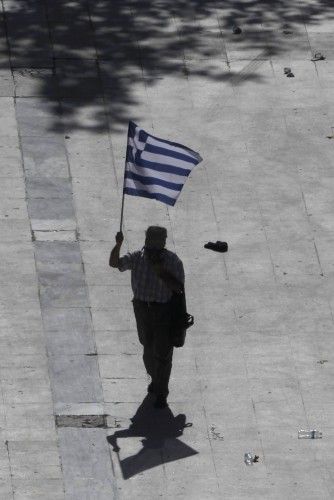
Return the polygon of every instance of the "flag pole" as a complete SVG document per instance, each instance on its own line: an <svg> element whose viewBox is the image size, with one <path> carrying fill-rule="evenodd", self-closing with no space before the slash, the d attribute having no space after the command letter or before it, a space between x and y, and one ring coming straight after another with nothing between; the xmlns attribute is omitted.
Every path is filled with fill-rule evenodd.
<svg viewBox="0 0 334 500"><path fill-rule="evenodd" d="M124 191L125 183L125 177L127 165L128 154L127 150L129 138L130 124L131 123L129 120L128 130L127 141L126 152L124 170L123 184L122 195L121 213L120 222L120 232L122 232L123 219L124 207L124 199L125 195Z"/></svg>
<svg viewBox="0 0 334 500"><path fill-rule="evenodd" d="M125 183L125 176L126 166L126 162L125 160L124 176L123 180L122 197L121 211L120 224L120 232L122 232L123 217L124 209L124 201L125 195L124 191Z"/></svg>
<svg viewBox="0 0 334 500"><path fill-rule="evenodd" d="M122 225L123 219L124 203L124 193L123 191L122 203L121 208L121 212L120 227L120 232L122 232Z"/></svg>

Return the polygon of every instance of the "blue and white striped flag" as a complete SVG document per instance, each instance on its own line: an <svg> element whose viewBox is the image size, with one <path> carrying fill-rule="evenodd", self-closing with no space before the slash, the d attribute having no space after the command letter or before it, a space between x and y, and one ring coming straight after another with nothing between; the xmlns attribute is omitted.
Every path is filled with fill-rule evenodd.
<svg viewBox="0 0 334 500"><path fill-rule="evenodd" d="M124 193L130 195L155 199L169 205L174 205L181 191L183 186L193 167L197 165L202 159L199 154L182 145L158 138L149 134L135 124L131 120L129 123L125 173L124 186Z"/></svg>

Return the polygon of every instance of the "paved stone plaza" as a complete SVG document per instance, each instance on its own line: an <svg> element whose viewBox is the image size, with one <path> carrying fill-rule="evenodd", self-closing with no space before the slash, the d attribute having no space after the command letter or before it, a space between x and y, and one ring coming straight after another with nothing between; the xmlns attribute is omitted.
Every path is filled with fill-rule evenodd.
<svg viewBox="0 0 334 500"><path fill-rule="evenodd" d="M2 0L0 51L0 229L1 233L0 338L1 401L0 406L0 500L173 500L330 500L334 498L334 295L334 201L334 10L330 0L168 1L94 0ZM125 197L123 250L142 248L147 225L163 224L170 234L166 245L180 256L185 266L188 309L195 317L195 326L189 329L185 347L175 350L168 410L154 410L145 390L149 381L143 366L132 310L130 276L109 268L108 259L119 224L127 128L129 118L157 136L187 145L200 153L204 161L194 169L174 208L145 198ZM298 429L318 429L324 433L320 440L298 440ZM229 253L219 254L203 247L209 241L228 241ZM243 461L246 451L260 456L258 463L248 467ZM326 58L310 61L319 50ZM233 25L240 25L242 34L233 34ZM287 66L295 76L290 78L283 71Z"/></svg>

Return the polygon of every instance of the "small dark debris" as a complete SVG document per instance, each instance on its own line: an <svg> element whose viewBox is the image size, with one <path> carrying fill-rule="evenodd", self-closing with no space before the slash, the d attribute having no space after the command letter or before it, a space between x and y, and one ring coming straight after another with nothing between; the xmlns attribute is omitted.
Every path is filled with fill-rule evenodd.
<svg viewBox="0 0 334 500"><path fill-rule="evenodd" d="M224 440L224 437L220 435L220 432L217 432L215 426L211 426L210 430L213 438L215 440Z"/></svg>
<svg viewBox="0 0 334 500"><path fill-rule="evenodd" d="M89 428L107 428L107 414L102 415L55 415L55 419L56 427L66 427Z"/></svg>
<svg viewBox="0 0 334 500"><path fill-rule="evenodd" d="M320 52L316 52L311 60L312 61L316 62L317 61L324 60L326 59L324 55Z"/></svg>
<svg viewBox="0 0 334 500"><path fill-rule="evenodd" d="M259 462L259 456L255 455L253 461L254 463Z"/></svg>
<svg viewBox="0 0 334 500"><path fill-rule="evenodd" d="M323 364L328 362L329 361L325 359L324 360L320 360L316 363L320 364Z"/></svg>
<svg viewBox="0 0 334 500"><path fill-rule="evenodd" d="M85 354L85 356L97 356L97 353L87 353L89 354Z"/></svg>
<svg viewBox="0 0 334 500"><path fill-rule="evenodd" d="M233 34L237 34L237 35L242 33L242 31L240 27L238 26L233 26Z"/></svg>
<svg viewBox="0 0 334 500"><path fill-rule="evenodd" d="M216 241L216 243L210 242L206 243L204 246L204 248L210 249L215 251L223 253L228 251L228 244L225 242L220 241Z"/></svg>
<svg viewBox="0 0 334 500"><path fill-rule="evenodd" d="M70 139L70 136L66 135L65 134L65 139Z"/></svg>
<svg viewBox="0 0 334 500"><path fill-rule="evenodd" d="M290 35L288 34L293 34L293 31L290 24L288 23L284 23L281 27L283 34Z"/></svg>
<svg viewBox="0 0 334 500"><path fill-rule="evenodd" d="M288 77L294 77L294 75L291 70L291 68L287 67L285 67L284 70L284 74Z"/></svg>

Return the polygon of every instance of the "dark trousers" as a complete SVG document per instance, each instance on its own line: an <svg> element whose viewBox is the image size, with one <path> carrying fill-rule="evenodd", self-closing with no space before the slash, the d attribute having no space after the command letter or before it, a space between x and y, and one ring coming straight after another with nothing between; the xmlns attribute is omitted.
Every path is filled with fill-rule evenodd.
<svg viewBox="0 0 334 500"><path fill-rule="evenodd" d="M154 303L148 303L133 299L134 312L136 320L139 340L143 347L143 359L146 370L152 379L155 393L167 396L169 392L168 385L172 366L173 346L170 340L170 304Z"/></svg>

